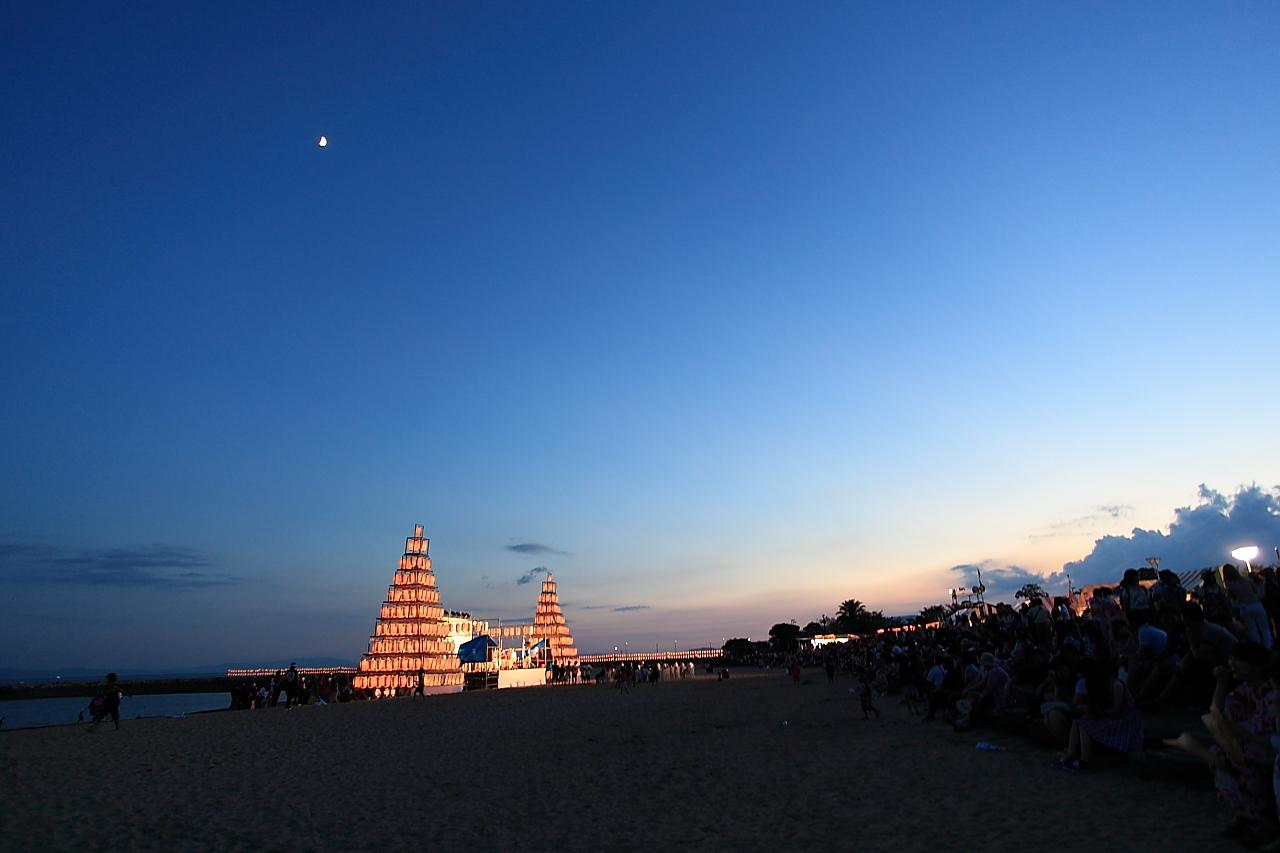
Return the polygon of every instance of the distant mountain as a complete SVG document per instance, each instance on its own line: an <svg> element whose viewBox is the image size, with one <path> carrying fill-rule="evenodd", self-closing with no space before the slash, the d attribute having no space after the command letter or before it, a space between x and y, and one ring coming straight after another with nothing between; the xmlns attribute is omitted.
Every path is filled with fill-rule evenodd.
<svg viewBox="0 0 1280 853"><path fill-rule="evenodd" d="M323 657L304 658L258 661L240 661L167 669L132 669L123 666L114 670L122 680L161 678L172 678L222 675L230 668L244 668L285 669L292 661L301 667L347 667L356 666L352 660ZM109 669L80 666L74 666L58 669L32 669L0 668L0 683L46 683L56 681L95 681L104 678Z"/></svg>

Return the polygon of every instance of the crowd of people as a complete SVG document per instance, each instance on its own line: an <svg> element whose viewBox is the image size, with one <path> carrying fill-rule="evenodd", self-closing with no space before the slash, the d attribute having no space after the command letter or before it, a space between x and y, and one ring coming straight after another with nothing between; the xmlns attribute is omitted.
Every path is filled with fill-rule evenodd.
<svg viewBox="0 0 1280 853"><path fill-rule="evenodd" d="M647 661L639 663L631 662L623 662L606 665L600 672L596 679L597 683L612 682L619 691L625 693L640 684L656 684L663 680L671 680L694 677L695 672L694 663L686 661Z"/></svg>
<svg viewBox="0 0 1280 853"><path fill-rule="evenodd" d="M387 689L360 689L353 686L349 676L343 673L308 674L299 672L294 663L286 670L278 670L265 681L246 681L232 687L230 709L235 710L257 709L283 706L287 709L299 705L318 705L404 696L425 695L421 672L417 688ZM694 665L689 662L651 662L612 664L598 668L586 663L551 664L546 669L548 685L598 684L608 683L629 688L639 684L656 683L660 680L693 677Z"/></svg>
<svg viewBox="0 0 1280 853"><path fill-rule="evenodd" d="M353 687L350 679L343 674L328 673L307 675L298 671L296 664L291 664L287 670L278 670L264 682L251 681L235 685L231 691L231 710L241 710L277 707L282 703L287 710L297 705L324 705L367 698L381 698L381 690L376 697L372 691L362 691Z"/></svg>
<svg viewBox="0 0 1280 853"><path fill-rule="evenodd" d="M591 665L587 663L572 664L574 663L556 664L554 663L548 667L548 683L559 685L587 683L594 681L594 674Z"/></svg>
<svg viewBox="0 0 1280 853"><path fill-rule="evenodd" d="M1055 764L1071 772L1089 771L1100 748L1141 759L1149 745L1143 718L1158 712L1195 721L1201 711L1202 728L1162 742L1202 758L1212 769L1217 790L1232 814L1224 833L1258 843L1277 840L1280 793L1280 660L1271 650L1280 616L1280 586L1274 568L1251 572L1226 565L1203 572L1189 591L1171 571L1145 581L1132 569L1117 586L1099 586L1076 598L1047 598L978 608L958 619L920 628L894 630L801 653L796 662L824 667L829 680L842 670L855 678L864 718L879 718L875 694L900 696L910 712L965 730L1033 721L1061 747Z"/></svg>

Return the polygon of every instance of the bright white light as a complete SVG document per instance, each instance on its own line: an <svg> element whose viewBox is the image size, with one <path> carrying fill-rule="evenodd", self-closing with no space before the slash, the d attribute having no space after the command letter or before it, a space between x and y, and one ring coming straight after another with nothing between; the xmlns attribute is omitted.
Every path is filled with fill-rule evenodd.
<svg viewBox="0 0 1280 853"><path fill-rule="evenodd" d="M1237 548L1231 551L1231 556L1235 559L1249 563L1257 558L1259 553L1259 548L1255 545L1250 545Z"/></svg>
<svg viewBox="0 0 1280 853"><path fill-rule="evenodd" d="M328 142L327 137L322 135L317 139L317 145L322 148L327 146Z"/></svg>

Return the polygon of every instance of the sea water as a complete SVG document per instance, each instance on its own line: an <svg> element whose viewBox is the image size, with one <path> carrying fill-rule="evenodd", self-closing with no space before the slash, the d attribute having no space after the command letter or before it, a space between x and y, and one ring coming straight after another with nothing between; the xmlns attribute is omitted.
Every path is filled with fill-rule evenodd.
<svg viewBox="0 0 1280 853"><path fill-rule="evenodd" d="M90 696L0 701L0 717L5 718L0 731L21 728L75 723L79 713L88 707ZM125 696L121 703L120 714L122 721L141 717L178 716L195 712L224 709L230 706L229 692L215 693L186 693ZM90 717L86 711L86 721Z"/></svg>

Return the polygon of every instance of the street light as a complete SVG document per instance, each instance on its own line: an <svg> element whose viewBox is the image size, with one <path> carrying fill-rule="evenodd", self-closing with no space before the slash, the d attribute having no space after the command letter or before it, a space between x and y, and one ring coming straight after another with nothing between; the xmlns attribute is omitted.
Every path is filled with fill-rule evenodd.
<svg viewBox="0 0 1280 853"><path fill-rule="evenodd" d="M1235 559L1245 562L1248 571L1252 572L1251 561L1257 558L1259 553L1259 547L1254 545L1240 547L1232 550L1230 555Z"/></svg>

